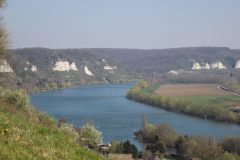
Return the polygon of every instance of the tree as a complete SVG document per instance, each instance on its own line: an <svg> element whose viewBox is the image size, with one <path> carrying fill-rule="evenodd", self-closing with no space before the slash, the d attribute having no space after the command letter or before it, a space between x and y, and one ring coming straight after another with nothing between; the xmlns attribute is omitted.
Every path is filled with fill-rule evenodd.
<svg viewBox="0 0 240 160"><path fill-rule="evenodd" d="M153 138L153 143L159 143L160 141L160 135L158 134L156 134L154 140Z"/></svg>
<svg viewBox="0 0 240 160"><path fill-rule="evenodd" d="M5 58L7 53L6 49L9 45L8 34L5 28L5 26L3 20L3 16L0 15L0 60L4 59ZM5 9L7 5L6 2L8 0L0 0L0 11L4 9L4 7Z"/></svg>
<svg viewBox="0 0 240 160"><path fill-rule="evenodd" d="M50 86L51 86L51 89L56 90L58 90L57 84L53 82L52 82Z"/></svg>
<svg viewBox="0 0 240 160"><path fill-rule="evenodd" d="M124 150L123 151L124 154L132 154L134 158L138 157L138 151L137 147L133 144L132 145L128 139L127 142L124 142L123 145Z"/></svg>
<svg viewBox="0 0 240 160"><path fill-rule="evenodd" d="M148 144L146 148L146 150L149 150L153 153L157 152L158 150L159 152L164 154L166 151L165 147L164 147L163 143L159 143L157 144Z"/></svg>
<svg viewBox="0 0 240 160"><path fill-rule="evenodd" d="M142 127L144 128L147 123L147 120L146 113L143 114L142 123Z"/></svg>
<svg viewBox="0 0 240 160"><path fill-rule="evenodd" d="M81 133L81 137L85 139L84 141L85 145L94 146L92 147L99 145L97 144L102 144L102 138L103 140L102 136L101 138L102 132L98 131L91 122L86 122L86 123L82 128Z"/></svg>
<svg viewBox="0 0 240 160"><path fill-rule="evenodd" d="M9 61L11 57L10 51L9 53L7 50L8 47L9 49L10 43L9 38L8 40L9 35L6 29L5 28L5 24L3 20L4 18L0 13L0 64L1 68L5 69L5 67L9 67ZM0 72L0 85L2 86L6 86L14 88L15 86L12 85L14 77L10 74L8 74L12 72ZM0 0L0 12L7 7L7 3L5 2L8 0Z"/></svg>
<svg viewBox="0 0 240 160"><path fill-rule="evenodd" d="M36 85L34 88L35 93L39 93L40 92L38 87Z"/></svg>
<svg viewBox="0 0 240 160"><path fill-rule="evenodd" d="M217 160L235 160L235 158L232 154L227 152L226 150L223 155L217 158Z"/></svg>
<svg viewBox="0 0 240 160"><path fill-rule="evenodd" d="M46 84L45 83L45 88L48 92L50 89L50 87Z"/></svg>

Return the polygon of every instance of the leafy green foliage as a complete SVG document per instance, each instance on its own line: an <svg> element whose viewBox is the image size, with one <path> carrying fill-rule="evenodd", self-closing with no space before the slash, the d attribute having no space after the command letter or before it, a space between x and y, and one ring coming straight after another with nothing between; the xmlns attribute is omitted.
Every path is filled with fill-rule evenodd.
<svg viewBox="0 0 240 160"><path fill-rule="evenodd" d="M28 95L27 95L25 90L21 89L17 89L12 91L7 89L2 89L4 88L0 87L0 97L4 99L3 100L9 104L14 105L18 108L21 108L29 104L29 99Z"/></svg>
<svg viewBox="0 0 240 160"><path fill-rule="evenodd" d="M148 144L146 148L146 150L150 150L153 154L154 153L158 151L161 153L165 153L166 151L166 150L163 144L162 143L159 143L155 144Z"/></svg>
<svg viewBox="0 0 240 160"><path fill-rule="evenodd" d="M132 154L134 158L137 158L138 156L138 151L137 147L133 144L132 145L128 139L127 141L123 143L123 150L124 148L123 153L126 154Z"/></svg>
<svg viewBox="0 0 240 160"><path fill-rule="evenodd" d="M94 146L92 147L99 145L97 144L102 144L102 140L103 138L101 137L102 133L95 128L94 125L90 124L92 123L87 123L82 127L81 134L81 138L84 138L84 141L85 145Z"/></svg>

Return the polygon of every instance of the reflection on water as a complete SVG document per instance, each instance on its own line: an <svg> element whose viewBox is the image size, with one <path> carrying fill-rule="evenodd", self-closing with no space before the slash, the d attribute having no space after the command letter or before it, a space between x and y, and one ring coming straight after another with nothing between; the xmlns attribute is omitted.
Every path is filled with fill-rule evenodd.
<svg viewBox="0 0 240 160"><path fill-rule="evenodd" d="M147 117L149 123L153 124L166 123L174 127L176 132L189 134L196 133L203 133L206 135L213 135L218 136L230 134L236 135L240 135L240 126L232 124L224 123L197 118L172 112L128 100L125 97L126 92L133 86L133 83L128 83L124 84L113 84L95 85L71 88L62 90L54 91L44 92L30 96L31 104L35 104L41 110L50 113L57 119L64 117L70 123L80 127L84 125L84 121L90 117L94 120L95 126L99 126L99 130L103 133L102 136L104 137L103 141L110 144L111 140L115 140L116 142L129 140L137 146L139 150L143 149L145 144L137 140L133 134L133 131L141 129L141 124L143 113L146 113Z"/></svg>

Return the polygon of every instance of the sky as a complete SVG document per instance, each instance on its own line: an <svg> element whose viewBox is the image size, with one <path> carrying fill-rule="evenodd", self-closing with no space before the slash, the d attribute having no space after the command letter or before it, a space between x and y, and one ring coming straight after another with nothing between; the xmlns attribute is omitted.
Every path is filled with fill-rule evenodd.
<svg viewBox="0 0 240 160"><path fill-rule="evenodd" d="M210 46L221 47L228 47L233 49L240 48L240 0L117 0L21 0L8 0L8 7L1 13L5 18L6 27L11 35L10 38L12 42L12 48L40 47L60 49L69 48L120 48L155 49Z"/></svg>

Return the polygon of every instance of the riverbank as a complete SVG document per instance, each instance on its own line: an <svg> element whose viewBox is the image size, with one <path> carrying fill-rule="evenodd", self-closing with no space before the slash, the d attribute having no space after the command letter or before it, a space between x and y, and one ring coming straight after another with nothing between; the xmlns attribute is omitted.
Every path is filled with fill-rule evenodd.
<svg viewBox="0 0 240 160"><path fill-rule="evenodd" d="M141 91L148 87L147 82L141 81L140 81L135 85L127 92L126 96L127 98L132 100L150 105L172 111L180 113L184 113L190 115L196 116L205 117L205 114L208 118L209 119L213 119L222 122L227 122L239 124L240 122L240 114L231 112L231 111L223 107L219 104L206 104L199 102L195 102L187 100L181 99L177 99L161 95L157 95L154 93L145 93ZM143 87L142 83L146 85Z"/></svg>

